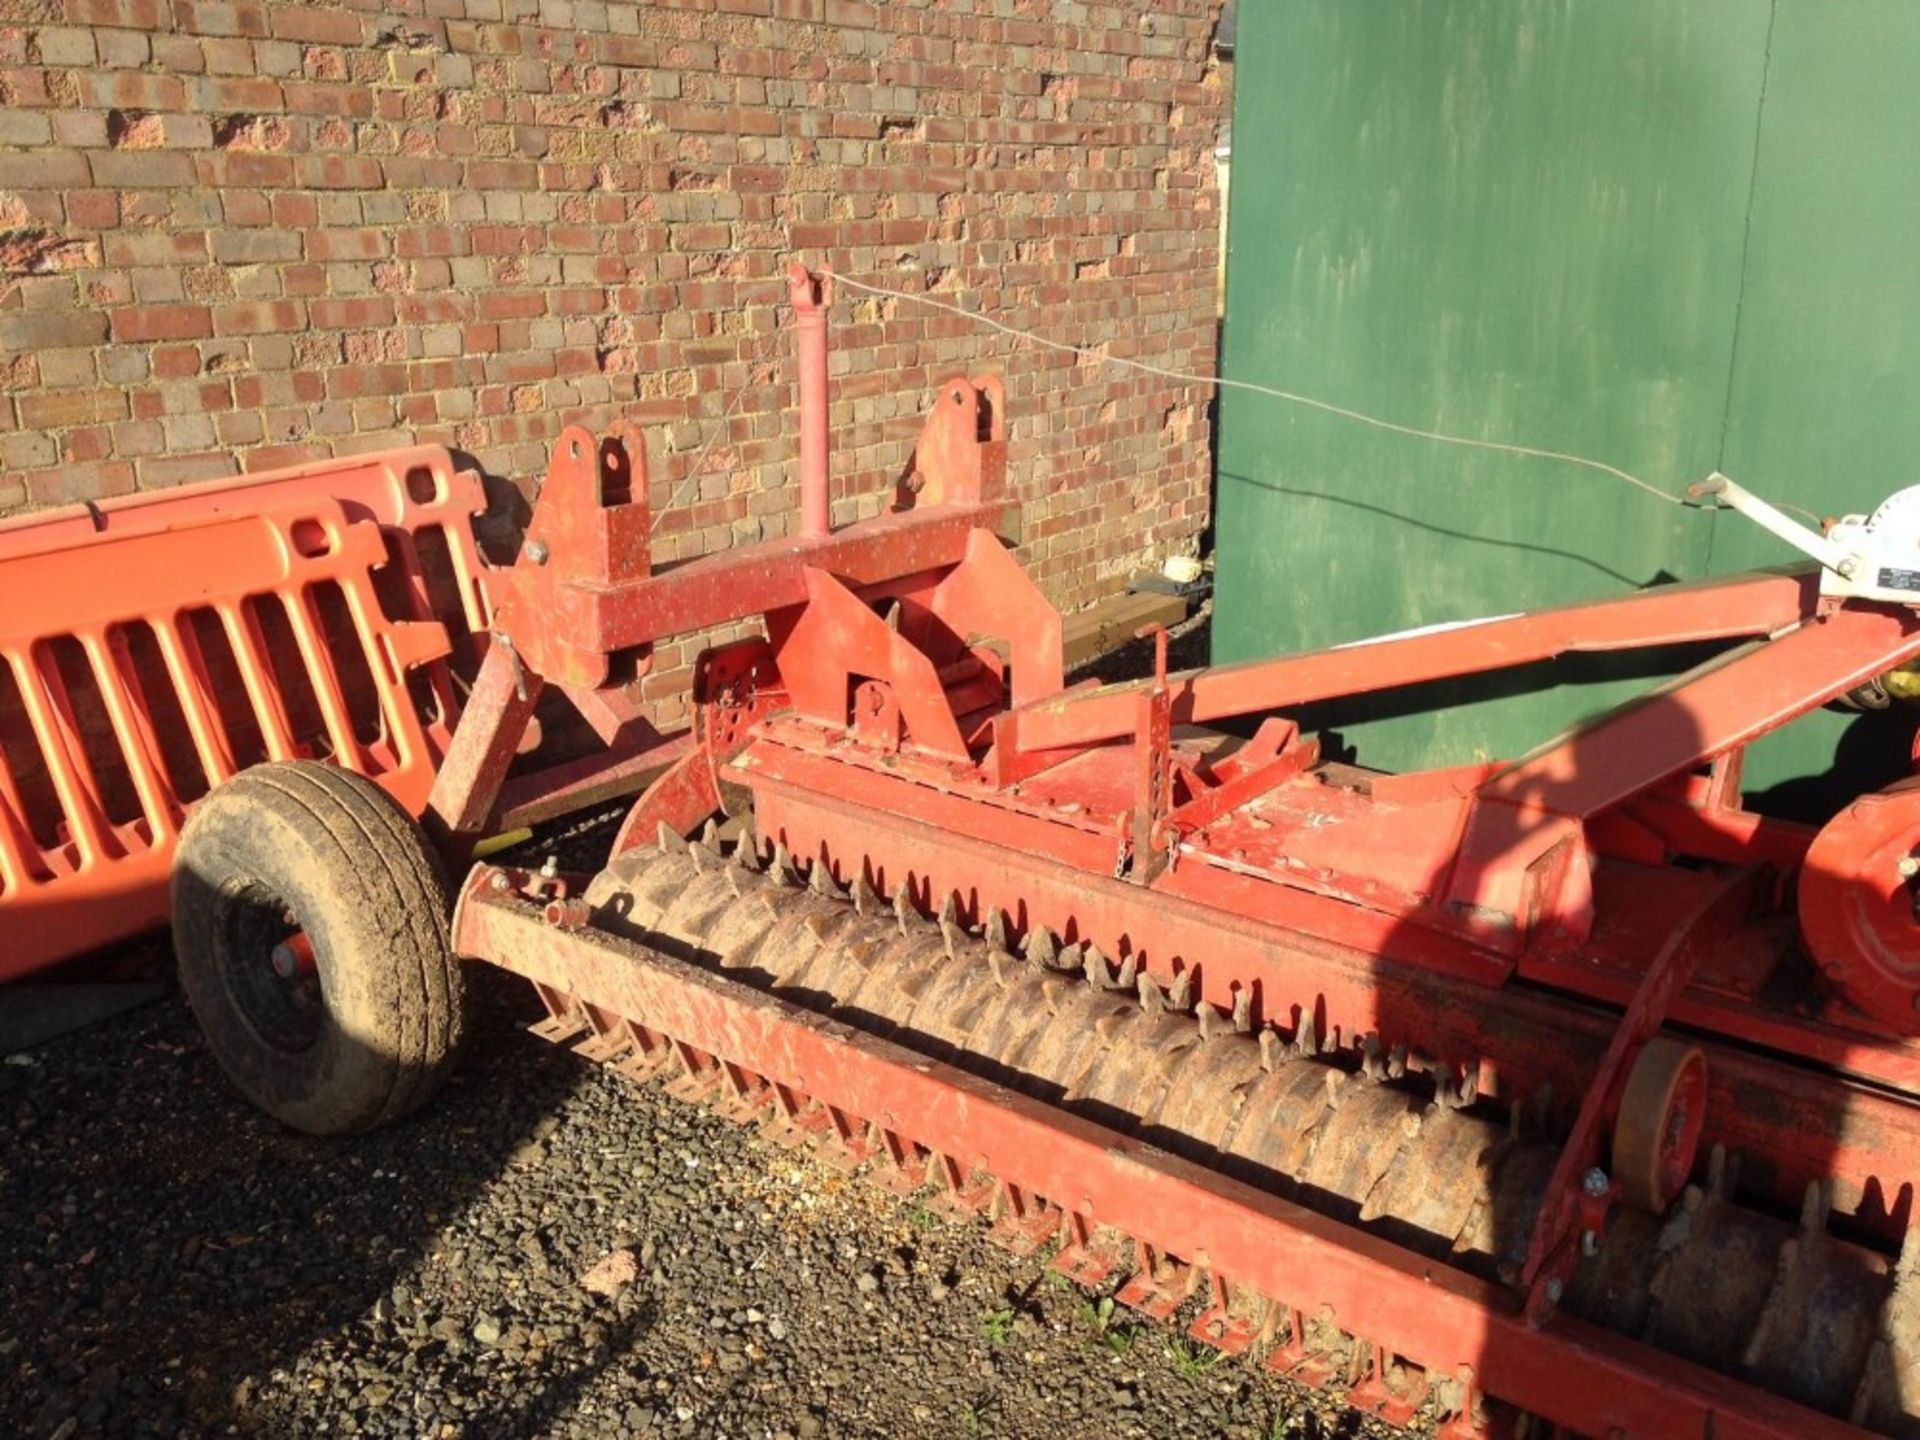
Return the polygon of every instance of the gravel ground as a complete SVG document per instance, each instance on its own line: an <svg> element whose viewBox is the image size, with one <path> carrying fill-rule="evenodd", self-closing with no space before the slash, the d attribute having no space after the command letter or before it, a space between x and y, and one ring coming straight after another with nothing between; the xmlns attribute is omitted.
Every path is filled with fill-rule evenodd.
<svg viewBox="0 0 1920 1440"><path fill-rule="evenodd" d="M278 1129L227 1089L177 995L0 1067L0 1436L557 1436L1331 1436L1356 1432L1325 1397L1303 1399L1251 1362L1227 1360L1095 1302L1038 1264L1001 1254L974 1227L956 1226L527 1035L538 1008L520 982L486 970L473 975L470 1044L444 1093L401 1126L350 1142L319 1142ZM581 1282L598 1265L601 1294Z"/></svg>

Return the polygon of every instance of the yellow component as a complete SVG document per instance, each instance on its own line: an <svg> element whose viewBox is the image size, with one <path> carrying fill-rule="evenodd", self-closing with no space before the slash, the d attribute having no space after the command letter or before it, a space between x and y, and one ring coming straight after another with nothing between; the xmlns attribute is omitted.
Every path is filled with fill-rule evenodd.
<svg viewBox="0 0 1920 1440"><path fill-rule="evenodd" d="M533 831L529 828L519 828L486 838L475 844L471 853L474 860L483 859L523 843L533 837Z"/></svg>
<svg viewBox="0 0 1920 1440"><path fill-rule="evenodd" d="M1881 681L1882 687L1889 696L1904 703L1920 703L1920 670L1912 666L1904 666L1883 676Z"/></svg>

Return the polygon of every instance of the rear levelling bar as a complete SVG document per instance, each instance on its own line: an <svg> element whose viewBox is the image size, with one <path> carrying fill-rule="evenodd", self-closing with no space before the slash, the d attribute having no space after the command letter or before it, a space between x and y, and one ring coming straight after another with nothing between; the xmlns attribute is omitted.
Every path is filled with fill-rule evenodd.
<svg viewBox="0 0 1920 1440"><path fill-rule="evenodd" d="M652 949L590 928L562 928L515 892L516 875L480 865L464 887L454 919L454 951L521 973L536 984L645 1026L787 1089L970 1164L1097 1225L1111 1226L1164 1253L1189 1257L1228 1281L1311 1314L1327 1306L1340 1327L1438 1374L1469 1379L1484 1392L1583 1433L1749 1440L1840 1440L1863 1432L1564 1315L1530 1329L1509 1292L1150 1146Z"/></svg>

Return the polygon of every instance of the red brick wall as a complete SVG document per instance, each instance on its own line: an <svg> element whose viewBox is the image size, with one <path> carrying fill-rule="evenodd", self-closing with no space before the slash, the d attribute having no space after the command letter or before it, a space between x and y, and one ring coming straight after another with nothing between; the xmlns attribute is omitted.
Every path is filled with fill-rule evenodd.
<svg viewBox="0 0 1920 1440"><path fill-rule="evenodd" d="M655 507L680 497L656 533L669 557L785 531L796 505L790 344L774 327L784 263L795 256L906 291L930 291L1049 336L1184 370L1212 373L1217 215L1211 150L1228 100L1209 48L1217 0L1103 4L1045 0L685 0L636 6L604 0L413 0L387 5L310 5L257 0L8 0L0 50L0 512L418 440L446 442L500 477L533 479L562 423L631 416L649 427ZM927 389L946 373L998 369L1009 381L1013 477L1025 505L1025 557L1056 601L1077 605L1190 542L1205 522L1210 461L1203 389L1022 348L987 330L907 304L843 294L834 311L837 520L876 510L909 451ZM692 461L711 439L705 476L681 494Z"/></svg>

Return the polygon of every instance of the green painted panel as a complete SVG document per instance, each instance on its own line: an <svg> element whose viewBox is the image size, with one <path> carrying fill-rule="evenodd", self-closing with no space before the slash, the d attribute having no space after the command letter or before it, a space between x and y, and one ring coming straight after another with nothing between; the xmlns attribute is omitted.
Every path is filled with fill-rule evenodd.
<svg viewBox="0 0 1920 1440"><path fill-rule="evenodd" d="M1723 469L1749 487L1827 515L1869 510L1894 490L1920 481L1920 88L1920 7L1907 0L1782 0L1775 25L1761 129L1741 316L1735 347ZM1912 726L1910 712L1887 719L1816 714L1752 750L1747 780L1785 808L1818 811L1837 794L1799 777L1817 777L1840 757L1840 784L1881 783L1904 770ZM1778 561L1785 547L1734 517L1717 519L1710 562L1718 572Z"/></svg>
<svg viewBox="0 0 1920 1440"><path fill-rule="evenodd" d="M1264 0L1241 8L1225 354L1226 375L1300 391L1403 423L1599 456L1675 491L1710 472L1720 456L1770 15L1768 0ZM1215 658L1233 660L1420 625L1630 590L1663 576L1701 573L1715 523L1702 512L1663 505L1593 472L1430 444L1231 389L1222 396ZM1633 686L1554 666L1517 680L1535 691L1523 704L1478 701L1452 686L1394 702L1405 713L1324 715L1369 763L1395 767L1515 752Z"/></svg>

